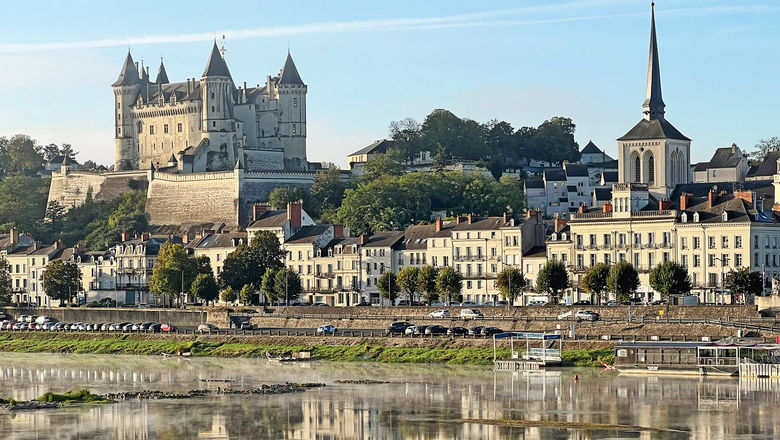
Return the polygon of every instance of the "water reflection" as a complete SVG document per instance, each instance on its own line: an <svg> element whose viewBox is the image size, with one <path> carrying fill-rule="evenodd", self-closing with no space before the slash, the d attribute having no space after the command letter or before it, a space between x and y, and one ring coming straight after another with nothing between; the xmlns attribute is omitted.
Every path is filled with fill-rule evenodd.
<svg viewBox="0 0 780 440"><path fill-rule="evenodd" d="M142 389L179 390L224 387L226 383L202 381L210 378L236 381L228 386L251 387L264 383L292 381L329 383L327 387L302 393L271 396L214 395L201 399L121 402L117 404L0 415L0 438L25 439L51 438L128 439L280 439L303 440L350 439L576 439L621 438L660 439L774 438L780 435L780 382L763 379L717 379L639 376L618 376L593 370L497 373L487 368L435 366L404 366L367 364L312 363L307 365L269 365L258 359L162 359L154 357L2 354L0 361L0 395L29 400L48 391L60 391L83 385L98 393ZM506 427L458 421L462 419L494 419L498 418L678 429L683 432L662 432L638 429L546 427ZM333 384L336 379L383 379L391 383L371 385Z"/></svg>

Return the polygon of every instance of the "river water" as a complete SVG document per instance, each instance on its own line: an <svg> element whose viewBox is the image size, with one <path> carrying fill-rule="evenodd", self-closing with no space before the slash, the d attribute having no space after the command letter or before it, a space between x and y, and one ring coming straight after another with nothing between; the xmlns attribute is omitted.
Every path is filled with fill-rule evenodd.
<svg viewBox="0 0 780 440"><path fill-rule="evenodd" d="M94 394L148 389L170 391L223 387L246 388L278 382L323 382L326 387L285 395L219 395L183 400L131 401L112 404L0 414L0 439L317 439L679 439L780 439L780 382L757 379L629 376L589 369L571 369L542 372L493 372L490 367L463 367L428 365L395 365L317 362L284 365L270 364L264 359L163 359L158 357L0 353L0 396L28 400L50 391L61 392L76 387L88 387ZM499 426L464 420L501 418L524 420L525 426ZM385 384L334 384L343 379L367 379L389 381ZM228 379L236 382L204 382L213 379Z"/></svg>

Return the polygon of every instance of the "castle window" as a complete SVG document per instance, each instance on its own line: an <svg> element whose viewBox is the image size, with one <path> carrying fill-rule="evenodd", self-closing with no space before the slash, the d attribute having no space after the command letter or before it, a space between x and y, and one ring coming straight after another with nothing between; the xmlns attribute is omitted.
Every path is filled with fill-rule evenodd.
<svg viewBox="0 0 780 440"><path fill-rule="evenodd" d="M120 134L121 134L121 127L118 127L117 129L117 133Z"/></svg>
<svg viewBox="0 0 780 440"><path fill-rule="evenodd" d="M214 121L212 121L212 127L216 127L216 122Z"/></svg>
<svg viewBox="0 0 780 440"><path fill-rule="evenodd" d="M215 112L215 106L211 106L211 111L214 112Z"/></svg>
<svg viewBox="0 0 780 440"><path fill-rule="evenodd" d="M169 133L169 129L168 124L164 124L164 134L168 134Z"/></svg>
<svg viewBox="0 0 780 440"><path fill-rule="evenodd" d="M293 107L297 107L298 105L298 100L297 98L293 98Z"/></svg>
<svg viewBox="0 0 780 440"><path fill-rule="evenodd" d="M297 133L297 126L298 125L294 124L292 126L292 133L295 134Z"/></svg>
<svg viewBox="0 0 780 440"><path fill-rule="evenodd" d="M182 127L182 123L177 123L177 132L181 133L183 131Z"/></svg>
<svg viewBox="0 0 780 440"><path fill-rule="evenodd" d="M154 135L155 134L154 129L154 125L150 125L149 127L150 129L149 133L150 135Z"/></svg>
<svg viewBox="0 0 780 440"><path fill-rule="evenodd" d="M214 99L215 97L215 93L213 92L211 92L211 99Z"/></svg>

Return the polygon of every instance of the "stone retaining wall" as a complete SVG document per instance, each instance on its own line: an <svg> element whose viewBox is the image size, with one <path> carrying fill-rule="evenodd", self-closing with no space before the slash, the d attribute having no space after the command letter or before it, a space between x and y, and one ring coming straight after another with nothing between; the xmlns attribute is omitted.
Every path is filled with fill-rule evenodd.
<svg viewBox="0 0 780 440"><path fill-rule="evenodd" d="M39 308L34 312L40 316L48 316L63 322L86 322L90 323L111 322L147 322L170 323L180 327L192 327L208 322L209 314L206 310L149 309L109 308L55 308L47 309ZM5 308L6 312L17 318L22 314L30 314L29 309L12 308ZM227 316L224 312L219 314Z"/></svg>

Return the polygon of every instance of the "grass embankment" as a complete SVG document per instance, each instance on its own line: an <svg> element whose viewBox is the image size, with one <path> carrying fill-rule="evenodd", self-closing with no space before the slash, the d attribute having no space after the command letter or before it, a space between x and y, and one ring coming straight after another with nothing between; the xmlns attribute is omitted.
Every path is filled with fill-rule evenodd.
<svg viewBox="0 0 780 440"><path fill-rule="evenodd" d="M230 357L264 357L266 352L275 355L283 355L298 351L310 351L313 357L320 360L401 363L435 363L488 365L493 362L493 349L486 347L465 347L457 348L435 347L398 347L383 345L375 342L352 345L336 345L314 344L288 345L261 343L237 342L229 337L226 341L143 336L20 333L11 335L0 335L0 351L17 352L53 352L57 353L154 355L169 353L191 352L193 356ZM564 350L563 355L563 366L600 366L600 361L612 363L614 352L610 349L588 349L584 350ZM497 354L501 359L510 357L510 348L499 348Z"/></svg>

